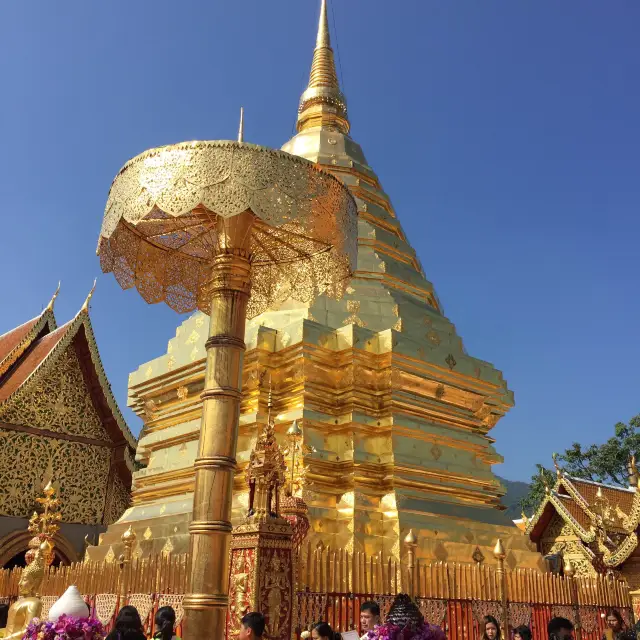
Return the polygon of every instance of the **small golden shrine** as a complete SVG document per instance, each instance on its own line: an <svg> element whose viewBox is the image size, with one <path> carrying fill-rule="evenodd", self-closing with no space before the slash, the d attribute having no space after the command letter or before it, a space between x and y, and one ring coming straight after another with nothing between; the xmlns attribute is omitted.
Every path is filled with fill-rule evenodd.
<svg viewBox="0 0 640 640"><path fill-rule="evenodd" d="M0 336L0 531L0 567L22 562L23 555L37 536L44 536L56 546L54 560L66 563L82 558L86 536L95 539L111 523L117 521L129 504L135 442L119 410L102 366L89 316L90 295L74 318L58 328L54 314L55 293L51 301L40 315ZM44 513L31 515L39 502ZM45 497L38 497L45 484Z"/></svg>
<svg viewBox="0 0 640 640"><path fill-rule="evenodd" d="M271 400L270 396L268 420L252 452L246 471L246 479L249 490L249 500L247 516L244 522L235 527L232 534L229 585L229 608L227 638L235 637L240 629L240 620L247 611L262 611L267 619L264 637L268 640L285 640L291 637L293 615L295 578L294 529L280 513L280 494L284 483L286 466L283 453L275 438L274 422L271 416Z"/></svg>
<svg viewBox="0 0 640 640"><path fill-rule="evenodd" d="M524 517L520 522L525 534L543 555L548 556L553 561L554 557L560 557L565 561L570 560L577 576L588 576L600 573L612 573L626 578L632 589L640 588L640 553L638 549L638 531L640 524L640 494L638 490L638 475L634 458L629 462L629 488L617 487L569 476L557 466L557 478L553 487L547 486L545 498L531 519ZM560 562L557 570L561 570Z"/></svg>

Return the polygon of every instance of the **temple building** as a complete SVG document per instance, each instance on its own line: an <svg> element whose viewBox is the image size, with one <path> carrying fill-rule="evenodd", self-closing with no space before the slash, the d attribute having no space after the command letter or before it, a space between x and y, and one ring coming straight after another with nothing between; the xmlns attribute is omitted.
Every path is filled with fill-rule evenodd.
<svg viewBox="0 0 640 640"><path fill-rule="evenodd" d="M552 563L556 557L564 561L570 560L578 576L588 576L600 573L617 575L625 578L632 589L640 589L640 551L638 547L638 529L640 525L640 494L637 490L638 476L634 465L628 488L612 486L566 475L559 470L555 485L547 488L545 497L533 517L516 522L542 555L549 557ZM563 562L556 562L557 571L561 571Z"/></svg>
<svg viewBox="0 0 640 640"><path fill-rule="evenodd" d="M491 562L496 536L504 537L509 566L541 566L542 561L505 515L500 498L505 493L491 466L502 461L488 433L513 405L513 396L500 372L489 363L469 355L429 281L374 170L368 164L360 145L351 137L347 102L338 83L328 25L326 4L323 0L308 86L299 103L296 135L282 146L283 150L315 162L342 180L356 199L359 214L357 267L343 300L336 301L323 296L308 305L292 300L247 322L234 513L237 522L247 511L248 497L243 474L266 414L268 388L272 384L277 436L286 444L286 431L296 420L304 435L304 464L294 484L309 506L311 543L374 553L401 554L401 541L411 527L419 537L419 557L470 562L473 556ZM145 420L136 456L144 468L134 474L131 509L104 536L100 547L89 549L92 559L119 552L119 536L130 524L138 531L139 553L188 550L188 524L192 508L195 460L200 426L207 318L197 312L179 326L165 353L132 373L129 380L130 405Z"/></svg>
<svg viewBox="0 0 640 640"><path fill-rule="evenodd" d="M66 563L83 558L86 540L95 542L108 525L117 521L130 503L130 492L136 442L122 416L112 393L101 362L89 316L89 297L73 319L58 328L54 314L54 301L57 293L40 315L0 336L0 499L0 568L23 563L31 535L27 530L27 522L34 512L44 484L51 481L60 499L61 528L54 538L56 561Z"/></svg>

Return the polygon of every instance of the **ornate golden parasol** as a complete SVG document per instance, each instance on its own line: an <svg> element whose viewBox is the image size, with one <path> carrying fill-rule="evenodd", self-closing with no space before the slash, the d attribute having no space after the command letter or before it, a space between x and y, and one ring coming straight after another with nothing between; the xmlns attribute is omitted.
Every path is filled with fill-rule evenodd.
<svg viewBox="0 0 640 640"><path fill-rule="evenodd" d="M135 287L149 304L164 301L179 313L199 309L210 315L202 422L196 469L193 518L190 525L191 545L190 593L184 598L186 640L223 635L227 605L228 553L232 491L234 473L246 316L252 317L290 298L305 302L322 293L340 297L356 262L356 204L346 188L335 178L302 158L246 143L226 142L190 142L150 150L128 162L113 181L106 208L98 248L103 272L112 272L123 288Z"/></svg>

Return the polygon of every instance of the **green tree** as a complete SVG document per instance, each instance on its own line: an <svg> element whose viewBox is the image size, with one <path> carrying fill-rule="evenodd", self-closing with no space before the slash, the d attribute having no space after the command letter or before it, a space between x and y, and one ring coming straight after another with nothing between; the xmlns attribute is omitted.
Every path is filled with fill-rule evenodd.
<svg viewBox="0 0 640 640"><path fill-rule="evenodd" d="M551 488L555 482L556 474L542 465L537 464L537 474L531 477L529 493L521 499L520 504L523 511L530 514L536 510L544 498L545 494L545 483Z"/></svg>
<svg viewBox="0 0 640 640"><path fill-rule="evenodd" d="M563 453L557 456L557 462L567 475L599 482L621 486L626 486L628 482L628 462L630 457L640 451L640 414L632 418L627 424L620 422L614 426L614 435L602 444L594 444L584 447L579 443L575 443ZM521 507L528 512L535 511L545 496L545 481L551 487L555 482L555 473L542 465L537 464L538 473L532 477L530 493L521 500Z"/></svg>

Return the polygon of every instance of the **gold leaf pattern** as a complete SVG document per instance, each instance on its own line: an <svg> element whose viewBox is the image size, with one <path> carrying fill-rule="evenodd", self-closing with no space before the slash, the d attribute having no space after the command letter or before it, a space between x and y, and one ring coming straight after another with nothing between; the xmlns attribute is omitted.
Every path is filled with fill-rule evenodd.
<svg viewBox="0 0 640 640"><path fill-rule="evenodd" d="M0 417L3 421L71 435L76 435L106 441L111 441L94 407L73 346L69 345L57 360L54 367L41 377L35 379L34 385L10 397L0 409Z"/></svg>
<svg viewBox="0 0 640 640"><path fill-rule="evenodd" d="M62 520L66 522L81 522L87 524L99 524L103 521L111 456L110 448L69 441L35 436L21 432L1 431L0 436L0 459L9 462L0 467L0 486L4 489L0 494L0 514L18 517L25 517L32 512L35 501L39 494L41 481L49 460L53 461L53 476L59 486ZM117 505L122 492L117 488L111 504ZM108 513L112 513L118 508L114 507Z"/></svg>
<svg viewBox="0 0 640 640"><path fill-rule="evenodd" d="M113 476L109 489L110 493L108 503L106 508L103 522L108 525L116 522L123 514L130 505L130 493L118 474Z"/></svg>
<svg viewBox="0 0 640 640"><path fill-rule="evenodd" d="M98 249L103 272L112 272L123 288L135 286L146 301L152 303L163 301L179 313L198 309L210 314L210 296L203 285L209 280L211 261L225 241L227 224L233 224L234 217L250 209L257 221L248 243L252 259L252 291L246 314L250 318L292 297L301 302L309 302L322 293L338 298L342 295L356 261L357 247L357 211L355 202L346 187L337 179L307 160L281 152L244 143L200 141L177 144L147 151L128 162L113 181L106 206Z"/></svg>

